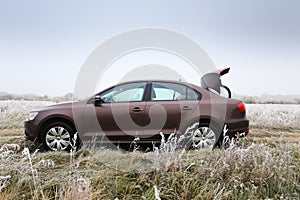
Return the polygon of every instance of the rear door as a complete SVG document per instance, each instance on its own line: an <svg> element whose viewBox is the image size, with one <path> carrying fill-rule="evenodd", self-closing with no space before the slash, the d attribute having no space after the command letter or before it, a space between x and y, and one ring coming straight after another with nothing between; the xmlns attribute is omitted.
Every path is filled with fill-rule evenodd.
<svg viewBox="0 0 300 200"><path fill-rule="evenodd" d="M185 85L177 83L161 82L152 82L150 88L150 94L149 101L146 102L145 113L145 123L148 125L145 127L144 134L147 135L152 135L161 132L165 134L169 134L185 126L189 118L199 103L201 95L191 88Z"/></svg>

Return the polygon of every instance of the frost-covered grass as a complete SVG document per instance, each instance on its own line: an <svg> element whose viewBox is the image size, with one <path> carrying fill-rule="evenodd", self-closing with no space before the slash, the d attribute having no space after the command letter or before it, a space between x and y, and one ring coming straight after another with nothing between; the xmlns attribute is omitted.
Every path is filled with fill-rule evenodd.
<svg viewBox="0 0 300 200"><path fill-rule="evenodd" d="M250 121L250 126L253 127L265 128L286 129L296 128L299 129L300 127L300 105L292 105L272 104L248 104L246 105L247 111L247 116Z"/></svg>
<svg viewBox="0 0 300 200"><path fill-rule="evenodd" d="M0 165L1 170L0 177L0 187L2 184L2 192L0 192L0 199L156 199L261 199L300 199L300 144L280 144L275 148L265 144L245 144L241 141L238 145L234 145L227 149L188 151L166 151L160 148L158 151L145 153L137 151L125 154L120 151L100 150L101 160L94 158L96 157L84 148L74 154L54 152L46 153L29 153L26 148L13 152L10 156L2 158ZM134 167L131 171L128 165L134 165L135 163L152 166L154 170L138 170ZM102 160L113 160L116 166L127 166L126 172L107 165ZM165 159L168 154L170 163L166 164Z"/></svg>
<svg viewBox="0 0 300 200"><path fill-rule="evenodd" d="M168 141L153 151L145 153L137 150L129 153L104 149L94 152L86 149L82 149L75 153L44 152L40 153L32 150L31 154L26 148L32 143L25 143L19 139L17 145L3 143L12 141L9 139L0 143L0 199L270 199L300 199L300 156L299 105L247 105L247 114L253 128L247 137L231 144L228 149L200 150L175 150L174 145L174 140ZM23 122L29 111L53 103L47 102L0 101L0 136L19 133L23 135L22 128Z"/></svg>
<svg viewBox="0 0 300 200"><path fill-rule="evenodd" d="M24 101L9 100L5 101L0 101L0 130L3 129L9 129L16 128L14 129L22 128L23 126L23 121L27 118L30 111L36 109L49 105L54 104L53 102L49 101Z"/></svg>

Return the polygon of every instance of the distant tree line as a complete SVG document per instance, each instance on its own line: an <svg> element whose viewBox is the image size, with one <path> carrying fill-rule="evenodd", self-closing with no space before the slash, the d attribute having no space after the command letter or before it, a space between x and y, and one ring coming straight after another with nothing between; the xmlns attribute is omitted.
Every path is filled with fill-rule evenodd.
<svg viewBox="0 0 300 200"><path fill-rule="evenodd" d="M239 99L243 100L242 101L248 104L300 104L300 98L287 97L285 98L274 98L266 99L255 96L245 96Z"/></svg>
<svg viewBox="0 0 300 200"><path fill-rule="evenodd" d="M48 97L50 96L46 95L41 96L32 94L20 95L10 94L6 93L4 94L0 94L0 100L17 100L34 101L52 101L57 102L68 101L72 101L73 99L73 93L68 93L62 96Z"/></svg>

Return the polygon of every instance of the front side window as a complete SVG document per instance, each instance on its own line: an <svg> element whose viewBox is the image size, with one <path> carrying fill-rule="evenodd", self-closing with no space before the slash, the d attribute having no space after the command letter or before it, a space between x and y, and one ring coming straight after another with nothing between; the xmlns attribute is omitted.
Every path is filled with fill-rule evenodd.
<svg viewBox="0 0 300 200"><path fill-rule="evenodd" d="M129 84L125 84L117 86L111 89L104 92L105 93L100 94L100 96L104 103L121 102L135 102L142 101L143 99L144 94L146 86L146 83L127 83Z"/></svg>
<svg viewBox="0 0 300 200"><path fill-rule="evenodd" d="M200 94L194 90L186 86L180 84L172 83L154 82L152 83L151 96L151 100L154 101L167 101L186 100L199 100L200 98Z"/></svg>

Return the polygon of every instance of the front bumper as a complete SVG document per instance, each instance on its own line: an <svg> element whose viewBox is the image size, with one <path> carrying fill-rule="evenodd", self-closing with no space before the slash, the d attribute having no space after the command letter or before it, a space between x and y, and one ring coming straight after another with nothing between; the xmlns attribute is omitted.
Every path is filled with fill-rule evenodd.
<svg viewBox="0 0 300 200"><path fill-rule="evenodd" d="M38 129L36 125L35 125L33 121L27 120L25 121L24 122L25 136L24 134L25 139L32 141L33 141L37 138L38 134L38 130L37 132Z"/></svg>

